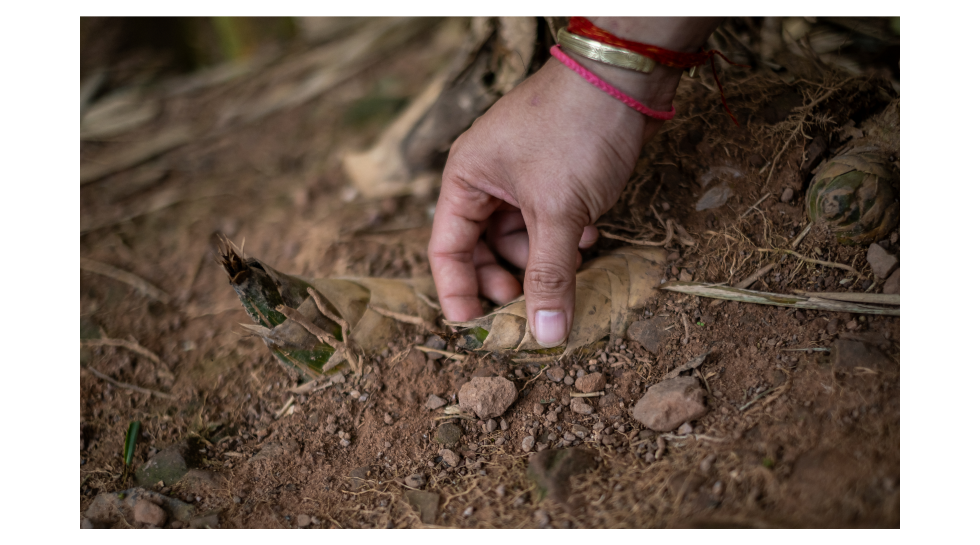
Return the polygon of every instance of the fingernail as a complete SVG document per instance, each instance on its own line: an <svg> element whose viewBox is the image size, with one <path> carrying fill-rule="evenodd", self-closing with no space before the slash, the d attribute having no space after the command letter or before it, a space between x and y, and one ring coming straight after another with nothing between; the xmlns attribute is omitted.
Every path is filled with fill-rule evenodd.
<svg viewBox="0 0 980 545"><path fill-rule="evenodd" d="M540 345L546 348L554 347L559 345L565 340L566 334L566 316L564 311L560 311L538 310L535 315L535 338Z"/></svg>

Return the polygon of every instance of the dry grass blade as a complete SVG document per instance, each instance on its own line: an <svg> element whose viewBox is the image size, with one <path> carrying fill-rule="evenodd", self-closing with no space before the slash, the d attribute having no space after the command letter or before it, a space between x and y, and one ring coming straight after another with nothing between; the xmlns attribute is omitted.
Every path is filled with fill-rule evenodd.
<svg viewBox="0 0 980 545"><path fill-rule="evenodd" d="M95 376L119 388L135 391L153 396L171 400L176 399L175 396L165 393L118 381L90 367L82 368Z"/></svg>
<svg viewBox="0 0 980 545"><path fill-rule="evenodd" d="M861 293L839 292L808 292L797 290L793 292L809 297L830 300L873 304L900 305L900 294L883 294Z"/></svg>
<svg viewBox="0 0 980 545"><path fill-rule="evenodd" d="M83 346L109 346L122 347L128 349L141 355L158 365L163 364L157 355L135 342L122 339L104 338L99 339L84 339L79 342Z"/></svg>
<svg viewBox="0 0 980 545"><path fill-rule="evenodd" d="M465 355L438 349L428 347L420 345L415 346L415 348L422 352L439 354L447 358L452 359L459 361L465 360Z"/></svg>
<svg viewBox="0 0 980 545"><path fill-rule="evenodd" d="M791 244L791 248L794 250L796 249L805 237L811 230L813 224L812 222L808 222L799 235L795 238Z"/></svg>
<svg viewBox="0 0 980 545"><path fill-rule="evenodd" d="M80 185L84 185L135 166L185 144L193 139L193 133L188 127L178 126L158 134L149 141L137 143L122 151L105 163L82 165L80 175Z"/></svg>
<svg viewBox="0 0 980 545"><path fill-rule="evenodd" d="M134 274L122 270L103 263L82 257L80 261L80 268L84 270L112 278L121 282L129 284L145 295L166 304L170 302L171 298L167 293Z"/></svg>
<svg viewBox="0 0 980 545"><path fill-rule="evenodd" d="M573 392L568 395L573 398L577 397L580 398L597 397L604 396L606 392L598 392L583 393Z"/></svg>
<svg viewBox="0 0 980 545"><path fill-rule="evenodd" d="M799 259L809 263L842 269L852 273L858 276L858 278L865 278L862 274L852 267L844 264L808 258L792 250L778 249L773 249L757 248L757 251L764 252L784 253L798 258Z"/></svg>
<svg viewBox="0 0 980 545"><path fill-rule="evenodd" d="M900 316L899 309L876 306L817 298L765 292L736 288L723 285L693 282L669 282L660 286L662 290L710 298L730 300L740 302L806 309L810 309L865 314Z"/></svg>

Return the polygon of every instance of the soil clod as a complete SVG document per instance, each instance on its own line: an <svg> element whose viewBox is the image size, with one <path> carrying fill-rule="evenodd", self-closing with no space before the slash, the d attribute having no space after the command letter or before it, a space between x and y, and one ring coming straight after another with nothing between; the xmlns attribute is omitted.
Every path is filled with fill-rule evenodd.
<svg viewBox="0 0 980 545"><path fill-rule="evenodd" d="M708 409L704 404L705 391L701 387L697 377L678 377L653 385L639 401L633 411L634 418L652 430L665 432L673 430L685 422L699 418L707 414Z"/></svg>

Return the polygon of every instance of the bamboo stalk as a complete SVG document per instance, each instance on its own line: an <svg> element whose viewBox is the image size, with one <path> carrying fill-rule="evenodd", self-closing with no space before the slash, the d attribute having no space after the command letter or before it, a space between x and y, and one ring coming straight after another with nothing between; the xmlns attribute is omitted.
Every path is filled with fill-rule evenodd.
<svg viewBox="0 0 980 545"><path fill-rule="evenodd" d="M723 285L694 282L677 282L667 282L659 287L664 290L716 299L722 299L750 303L805 309L825 310L829 311L896 316L900 315L899 309L874 306L870 305L812 297L772 293L736 288Z"/></svg>

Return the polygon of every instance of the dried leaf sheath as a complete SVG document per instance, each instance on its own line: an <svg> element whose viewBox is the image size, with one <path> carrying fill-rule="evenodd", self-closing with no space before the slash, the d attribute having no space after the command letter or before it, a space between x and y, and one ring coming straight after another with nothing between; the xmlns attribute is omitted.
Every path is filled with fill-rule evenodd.
<svg viewBox="0 0 980 545"><path fill-rule="evenodd" d="M566 354L591 345L608 336L612 339L624 337L630 319L629 312L647 305L655 298L666 260L666 253L662 248L646 247L623 247L586 263L576 276L576 307L572 327L562 353ZM533 351L542 350L528 330L525 301L522 297L482 317L466 322L446 322L450 325L471 329L475 335L469 335L467 347L491 351ZM485 339L480 339L481 330L487 332Z"/></svg>
<svg viewBox="0 0 980 545"><path fill-rule="evenodd" d="M438 312L423 299L436 297L432 278L410 279L349 278L307 279L284 274L254 258L246 258L229 240L223 239L218 243L219 262L224 268L243 306L256 325L242 324L246 329L262 338L287 370L297 373L304 382L325 373L336 372L337 358L331 359L336 350L328 343L324 343L308 330L309 323L337 339L345 337L340 324L324 315L317 307L317 303L307 290L311 288L317 292L328 313L340 318L350 326L349 339L355 350L379 353L399 331L396 321L368 307L375 307L388 314L416 316L432 324ZM276 309L280 305L294 309L305 317L306 325L289 319ZM353 351L344 351L343 358L354 357Z"/></svg>

